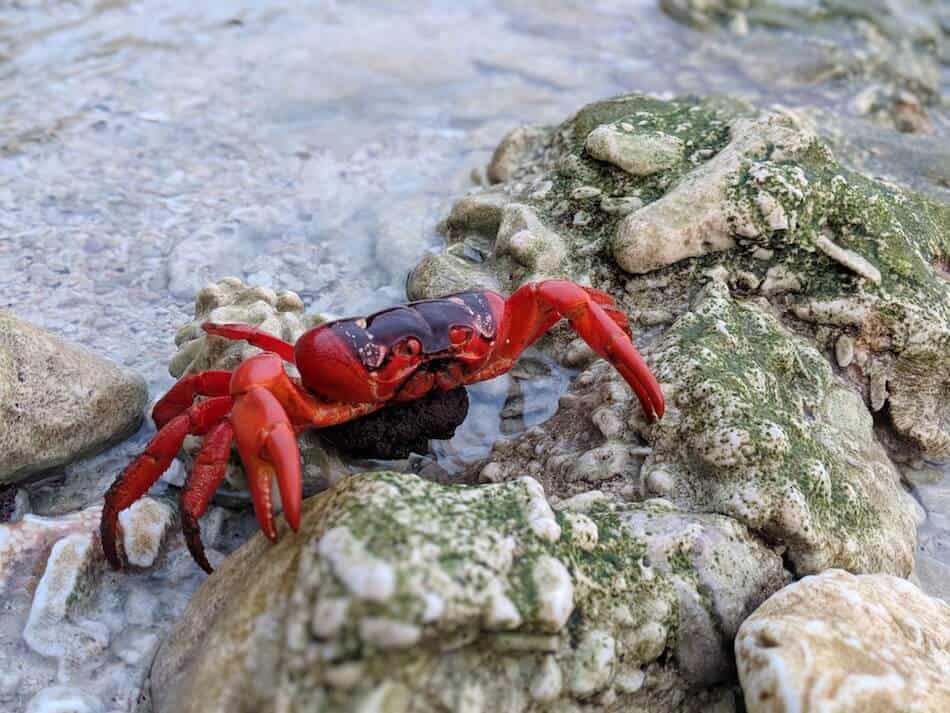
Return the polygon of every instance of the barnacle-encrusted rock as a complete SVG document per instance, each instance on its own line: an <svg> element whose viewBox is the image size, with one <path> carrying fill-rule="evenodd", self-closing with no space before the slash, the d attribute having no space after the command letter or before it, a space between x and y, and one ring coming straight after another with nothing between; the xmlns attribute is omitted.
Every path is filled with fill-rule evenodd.
<svg viewBox="0 0 950 713"><path fill-rule="evenodd" d="M729 514L773 542L787 546L789 558L799 575L837 566L853 571L910 574L917 518L913 501L900 485L899 474L874 436L872 419L857 395L836 378L826 360L806 341L787 332L770 312L753 303L731 300L726 287L714 282L696 302L694 310L681 317L656 345L653 357L658 378L666 384L671 410L667 418L644 432L653 447L641 473L647 490L695 509Z"/></svg>
<svg viewBox="0 0 950 713"><path fill-rule="evenodd" d="M772 596L742 624L734 646L747 709L752 713L821 713L828 710L843 713L887 713L894 711L937 713L945 711L950 698L950 604L927 596L909 582L886 575L852 575L838 569L798 581Z"/></svg>
<svg viewBox="0 0 950 713"><path fill-rule="evenodd" d="M236 341L206 334L200 327L204 322L245 323L253 325L279 338L292 343L304 332L322 321L321 317L305 315L300 297L291 291L277 293L265 287L248 286L236 277L228 277L202 289L196 297L195 318L179 330L175 338L178 349L168 368L172 376L178 377L210 369L233 369L245 359L261 351L244 341ZM345 473L345 467L336 454L324 448L313 432L306 432L298 440L304 465L305 492L314 492L334 482ZM246 480L239 458L234 454L228 467L227 482L241 491L246 488ZM201 446L201 438L188 436L182 451L186 470L190 470L193 460Z"/></svg>
<svg viewBox="0 0 950 713"><path fill-rule="evenodd" d="M243 360L260 350L243 341L235 341L206 334L200 327L205 322L229 323L234 322L251 324L279 338L292 343L305 331L320 322L320 318L309 317L303 313L303 304L298 295L289 291L277 293L266 287L247 286L237 277L226 277L204 288L196 295L195 319L179 329L175 339L178 350L169 367L170 374L177 378L189 374L210 369L233 369Z"/></svg>
<svg viewBox="0 0 950 713"><path fill-rule="evenodd" d="M610 292L636 323L646 326L665 325L688 309L690 296L699 284L718 278L744 296L765 295L784 320L795 321L830 353L844 337L851 348L842 368L873 410L885 413L898 437L927 457L945 458L950 449L950 207L869 179L840 165L814 130L792 114L765 113L695 101L662 101L636 94L589 104L564 123L541 134L533 130L530 149L518 154L522 164L505 169L506 181L460 201L445 224L449 244L441 255L428 256L409 282L412 296L433 296L450 281L454 289L494 283L507 290L547 274L558 257L557 273ZM626 138L664 135L682 146L681 158L643 176L617 166L618 158L604 160L607 135L619 152L618 131ZM511 234L498 230L508 210L530 216L536 227L511 244Z"/></svg>
<svg viewBox="0 0 950 713"><path fill-rule="evenodd" d="M53 334L22 321L9 312L0 309L0 483L16 482L41 471L65 464L98 451L133 432L139 425L147 396L144 380L133 372Z"/></svg>
<svg viewBox="0 0 950 713"><path fill-rule="evenodd" d="M410 475L367 473L348 478L331 491L306 502L301 533L285 533L275 547L256 537L216 571L197 595L175 633L163 645L152 672L151 689L156 713L202 711L337 711L550 710L552 704L610 710L640 706L650 710L699 710L722 694L712 685L729 680L713 661L690 660L681 671L675 660L682 650L706 648L723 655L740 620L785 581L779 557L757 544L741 526L716 517L674 523L677 514L672 509L624 505L605 497L563 503L564 510L551 510L538 483L528 478L482 487L440 486ZM704 588L713 579L730 577L732 556L741 552L740 561L753 561L723 600L709 599ZM723 546L725 560L720 566L710 556L698 567L693 562L703 549ZM701 608L708 626L691 624ZM664 535L652 541L654 517ZM686 698L687 686L703 684Z"/></svg>

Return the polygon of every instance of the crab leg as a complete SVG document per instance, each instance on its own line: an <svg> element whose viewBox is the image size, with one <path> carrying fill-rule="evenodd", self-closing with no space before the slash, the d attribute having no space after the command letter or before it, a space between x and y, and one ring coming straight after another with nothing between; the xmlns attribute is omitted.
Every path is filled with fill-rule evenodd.
<svg viewBox="0 0 950 713"><path fill-rule="evenodd" d="M195 404L165 424L152 439L141 454L120 474L106 493L100 528L103 549L110 564L116 569L122 569L123 563L117 548L119 529L118 516L121 511L130 506L148 490L168 467L179 451L187 434L203 434L228 415L233 403L229 396L220 396Z"/></svg>
<svg viewBox="0 0 950 713"><path fill-rule="evenodd" d="M230 388L235 401L231 419L240 456L245 468L257 518L263 532L272 541L277 535L272 513L271 480L276 477L287 522L295 532L299 527L302 495L302 475L296 431L312 427L319 428L338 424L383 408L384 403L337 403L320 401L303 391L285 372L280 357L273 353L264 353L248 358L236 371Z"/></svg>
<svg viewBox="0 0 950 713"><path fill-rule="evenodd" d="M268 352L276 353L284 360L290 363L295 363L294 345L276 337L271 334L251 325L240 323L218 323L206 322L201 325L202 329L209 334L233 340L245 340L251 345Z"/></svg>
<svg viewBox="0 0 950 713"><path fill-rule="evenodd" d="M655 378L630 340L625 315L615 307L609 295L561 279L525 284L509 297L505 304L504 324L509 325L507 333L499 335L500 345L497 362L483 374L479 374L477 380L491 378L516 360L521 353L561 318L567 318L574 329L599 356L608 360L618 371L632 388L648 418L652 420L662 417L665 406L662 392Z"/></svg>
<svg viewBox="0 0 950 713"><path fill-rule="evenodd" d="M173 418L189 408L197 395L212 396L223 396L229 394L229 386L232 372L224 370L208 370L181 378L155 405L152 412L152 418L156 425L160 429Z"/></svg>
<svg viewBox="0 0 950 713"><path fill-rule="evenodd" d="M202 447L195 460L194 466L185 483L180 495L180 508L183 532L187 546L196 562L209 574L213 570L207 560L201 538L199 520L206 511L215 492L225 478L234 434L230 421L224 420L212 427L205 436Z"/></svg>

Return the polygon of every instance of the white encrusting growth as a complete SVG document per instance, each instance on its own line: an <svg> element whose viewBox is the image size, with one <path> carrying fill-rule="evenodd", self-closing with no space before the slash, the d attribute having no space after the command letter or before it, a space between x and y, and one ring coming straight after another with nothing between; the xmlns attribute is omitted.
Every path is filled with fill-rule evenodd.
<svg viewBox="0 0 950 713"><path fill-rule="evenodd" d="M545 496L542 486L533 478L524 476L518 479L526 488L528 495L528 501L525 507L526 518L532 530L538 536L549 541L554 542L560 538L561 529L557 522L553 511Z"/></svg>
<svg viewBox="0 0 950 713"><path fill-rule="evenodd" d="M122 530L122 545L127 561L132 565L144 568L152 566L157 558L166 535L170 530L174 522L174 515L170 506L152 498L142 498L120 513L119 520Z"/></svg>
<svg viewBox="0 0 950 713"><path fill-rule="evenodd" d="M565 625L574 607L574 589L571 577L565 566L557 559L548 555L543 555L536 561L533 572L533 578L537 589L539 608L537 615L540 625L549 631L557 631Z"/></svg>
<svg viewBox="0 0 950 713"><path fill-rule="evenodd" d="M329 561L334 573L354 596L367 601L384 602L391 597L395 589L395 574L392 566L367 552L362 542L356 539L347 527L339 526L326 532L320 542L319 547L320 554Z"/></svg>

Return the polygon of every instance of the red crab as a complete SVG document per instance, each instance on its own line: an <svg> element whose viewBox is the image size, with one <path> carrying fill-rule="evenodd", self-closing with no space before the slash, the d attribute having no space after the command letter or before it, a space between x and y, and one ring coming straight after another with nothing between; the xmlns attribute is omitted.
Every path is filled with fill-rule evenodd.
<svg viewBox="0 0 950 713"><path fill-rule="evenodd" d="M302 492L301 466L296 434L310 428L323 428L356 419L393 404L415 400L435 390L445 391L498 376L512 368L523 351L564 317L597 354L610 361L634 390L648 419L662 418L665 403L658 383L631 342L627 319L608 294L559 279L523 285L507 299L489 290L469 291L390 308L364 318L348 318L326 323L306 332L293 345L249 325L204 323L203 328L209 334L247 342L265 351L246 359L234 371L210 370L184 377L155 405L152 415L159 430L143 452L113 483L106 495L100 526L104 552L114 569L124 565L117 546L119 513L141 497L170 465L188 434L204 435L203 444L180 496L183 533L190 551L201 568L211 572L201 541L198 522L224 477L233 440L245 468L256 516L265 537L276 540L271 493L272 479L276 478L287 523L295 532L300 525ZM296 365L300 379L287 375L283 361Z"/></svg>

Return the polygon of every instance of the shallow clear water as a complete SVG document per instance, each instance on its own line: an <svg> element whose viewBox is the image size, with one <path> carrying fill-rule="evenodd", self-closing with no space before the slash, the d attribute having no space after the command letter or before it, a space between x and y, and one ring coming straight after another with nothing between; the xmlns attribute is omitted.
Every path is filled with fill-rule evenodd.
<svg viewBox="0 0 950 713"><path fill-rule="evenodd" d="M28 0L0 5L0 305L130 366L147 378L153 397L167 388L175 329L189 317L194 292L209 279L234 274L249 282L298 291L312 311L356 315L403 300L405 275L423 251L439 245L435 225L508 129L525 122L558 122L585 102L635 89L664 93L731 93L760 104L802 105L841 118L840 144L855 147L855 162L946 197L950 164L943 161L949 122L944 108L931 112L935 136L907 138L849 117L856 89L812 78L800 51L755 39L737 40L693 32L663 16L654 0L549 3L478 0L471 2L198 2L182 0ZM451 467L479 456L501 430L527 426L553 409L565 375L555 369L520 396L512 379L476 389L473 416L453 443L439 446L443 461ZM68 468L70 480L86 478L98 485L73 491L70 504L95 503L119 466L151 433L150 425L109 454ZM931 518L925 528L937 560L948 566L947 476L943 485L925 485ZM522 399L531 414L522 425L499 416L509 398ZM946 64L937 85L948 85Z"/></svg>

